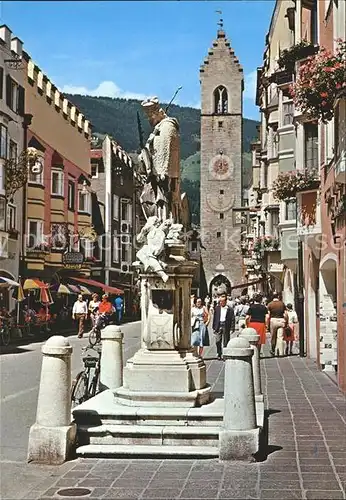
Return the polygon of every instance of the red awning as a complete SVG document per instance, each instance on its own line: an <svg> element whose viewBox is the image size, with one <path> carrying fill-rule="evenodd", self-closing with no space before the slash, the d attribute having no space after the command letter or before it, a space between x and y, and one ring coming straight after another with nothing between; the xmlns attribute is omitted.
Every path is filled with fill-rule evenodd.
<svg viewBox="0 0 346 500"><path fill-rule="evenodd" d="M122 294L125 292L115 287L109 286L105 284L91 279L81 278L72 277L69 279L72 279L79 282L84 283L87 285L92 286L103 289L106 292L114 294Z"/></svg>

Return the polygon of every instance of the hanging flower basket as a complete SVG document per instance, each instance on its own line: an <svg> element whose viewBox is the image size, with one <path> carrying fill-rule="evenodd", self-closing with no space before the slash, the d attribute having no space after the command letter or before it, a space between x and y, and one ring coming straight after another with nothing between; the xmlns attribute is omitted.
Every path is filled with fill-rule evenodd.
<svg viewBox="0 0 346 500"><path fill-rule="evenodd" d="M320 47L313 45L303 39L300 43L294 45L289 48L282 51L278 60L278 64L279 68L284 69L289 72L294 72L295 68L295 63L300 60L304 59L317 53Z"/></svg>
<svg viewBox="0 0 346 500"><path fill-rule="evenodd" d="M338 39L338 47L334 54L322 48L317 55L309 57L307 61L301 65L298 73L296 82L290 87L290 93L293 99L295 106L301 110L308 118L319 119L326 123L332 119L334 115L334 104L336 97L341 90L346 87L345 77L346 69L346 42Z"/></svg>
<svg viewBox="0 0 346 500"><path fill-rule="evenodd" d="M303 170L299 170L281 173L273 183L273 194L276 199L282 201L296 197L296 193L300 191L318 189L320 182L316 170L309 170L305 169Z"/></svg>

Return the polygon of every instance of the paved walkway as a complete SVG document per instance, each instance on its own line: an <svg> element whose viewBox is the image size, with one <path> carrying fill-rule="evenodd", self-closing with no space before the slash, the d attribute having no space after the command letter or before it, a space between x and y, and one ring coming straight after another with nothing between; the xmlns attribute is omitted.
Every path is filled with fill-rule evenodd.
<svg viewBox="0 0 346 500"><path fill-rule="evenodd" d="M262 358L262 382L265 395L268 420L269 439L265 452L258 462L250 464L238 462L220 463L217 459L197 460L163 460L133 459L123 460L79 459L56 468L31 465L27 467L37 471L37 485L20 498L45 500L65 497L61 489L76 488L71 498L114 499L266 499L290 500L295 499L346 499L346 400L334 384L309 361L298 357L280 358ZM206 356L209 381L214 381L214 390L221 393L223 386L223 363L215 360L208 360L208 350ZM87 496L76 496L82 492L79 488L86 488Z"/></svg>

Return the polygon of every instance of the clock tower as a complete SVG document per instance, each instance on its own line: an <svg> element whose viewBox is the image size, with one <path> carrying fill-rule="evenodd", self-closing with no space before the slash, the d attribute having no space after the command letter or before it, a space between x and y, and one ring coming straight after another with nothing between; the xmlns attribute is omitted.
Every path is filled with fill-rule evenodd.
<svg viewBox="0 0 346 500"><path fill-rule="evenodd" d="M242 282L242 259L240 250L241 226L237 224L237 213L234 209L241 206L242 181L241 177L242 167L242 110L243 70L228 41L221 22L217 35L200 70L201 96L201 169L200 204L201 239L204 247L202 251L202 265L208 293L224 290L229 291L231 286Z"/></svg>

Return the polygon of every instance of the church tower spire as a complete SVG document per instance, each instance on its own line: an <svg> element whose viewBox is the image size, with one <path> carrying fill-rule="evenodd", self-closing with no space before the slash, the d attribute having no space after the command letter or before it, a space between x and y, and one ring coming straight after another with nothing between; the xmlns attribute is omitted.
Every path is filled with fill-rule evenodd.
<svg viewBox="0 0 346 500"><path fill-rule="evenodd" d="M202 252L202 263L207 285L207 293L213 293L216 289L229 291L231 287L241 282L242 274L242 262L240 250L241 228L237 223L234 208L241 206L242 182L241 178L242 166L242 110L243 70L226 36L223 26L222 11L216 11L220 16L216 38L213 42L208 54L200 68L201 100L201 188L200 196L201 226L202 243L205 248Z"/></svg>

